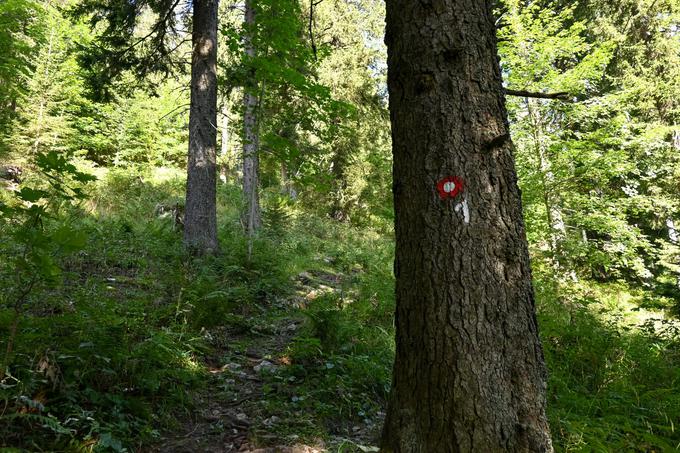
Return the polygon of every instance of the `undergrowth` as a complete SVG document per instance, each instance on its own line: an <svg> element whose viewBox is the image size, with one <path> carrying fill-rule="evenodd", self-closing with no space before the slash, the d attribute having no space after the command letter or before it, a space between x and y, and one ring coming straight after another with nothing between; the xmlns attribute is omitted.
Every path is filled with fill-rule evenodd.
<svg viewBox="0 0 680 453"><path fill-rule="evenodd" d="M263 407L281 421L269 429L282 437L349 439L357 426L367 426L376 443L389 389L394 348L393 313L392 239L390 233L355 228L309 214L274 191L263 193L266 229L255 242L250 260L238 216L240 191L226 184L219 187L220 255L197 260L182 253L181 230L156 207L182 204L183 178L177 171L165 169L153 171L114 170L100 173L98 182L90 184L87 204L51 220L54 228L67 220L87 237L86 245L77 253L60 257L61 282L41 287L29 294L26 313L20 323L8 375L0 385L0 447L35 450L92 451L133 451L156 441L164 430L172 429L179 414L197 411L190 394L208 382L206 360L215 356L211 330L224 327L246 333L262 319L295 315L304 322L279 359L283 365L263 376ZM559 286L544 276L536 281L540 328L549 371L549 417L557 451L673 451L680 448L680 434L674 424L680 419L680 344L672 323L633 322L621 313L650 302L645 293L622 286L582 284ZM0 306L0 345L4 350L13 312L9 306ZM3 288L12 284L12 270L0 265ZM11 247L3 230L0 254L10 253Z"/></svg>

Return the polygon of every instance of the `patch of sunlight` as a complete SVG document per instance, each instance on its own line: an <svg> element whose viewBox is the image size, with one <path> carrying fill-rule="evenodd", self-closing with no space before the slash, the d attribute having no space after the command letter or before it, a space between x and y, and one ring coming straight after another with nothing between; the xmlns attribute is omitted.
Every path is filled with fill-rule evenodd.
<svg viewBox="0 0 680 453"><path fill-rule="evenodd" d="M199 372L203 370L202 365L198 362L193 354L186 353L188 354L184 354L181 360L181 363L184 368L193 372Z"/></svg>
<svg viewBox="0 0 680 453"><path fill-rule="evenodd" d="M154 167L151 171L151 183L156 184L167 182L178 179L184 179L186 175L184 170L178 168L166 167Z"/></svg>
<svg viewBox="0 0 680 453"><path fill-rule="evenodd" d="M598 301L589 306L591 310L598 318L609 321L614 321L619 325L631 328L653 327L658 334L672 325L680 330L680 320L675 319L665 308L642 307L644 294L615 284L602 284L595 287L595 297Z"/></svg>

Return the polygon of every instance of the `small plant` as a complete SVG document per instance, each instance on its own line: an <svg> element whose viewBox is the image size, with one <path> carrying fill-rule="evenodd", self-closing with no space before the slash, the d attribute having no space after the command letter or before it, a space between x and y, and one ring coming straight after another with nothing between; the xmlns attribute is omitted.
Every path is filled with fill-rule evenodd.
<svg viewBox="0 0 680 453"><path fill-rule="evenodd" d="M278 194L269 197L267 208L264 212L264 222L267 229L267 233L274 239L279 239L285 236L286 230L289 228L291 220L291 216L288 210L288 206L290 202L290 198Z"/></svg>
<svg viewBox="0 0 680 453"><path fill-rule="evenodd" d="M0 382L7 375L19 322L30 295L38 285L55 283L61 273L56 256L74 252L83 247L86 239L84 235L64 224L54 228L48 228L47 220L55 219L62 206L83 200L87 197L79 185L95 180L94 176L78 171L66 156L53 152L37 154L35 161L40 178L36 188L25 184L18 190L13 192L13 198L7 203L0 203L0 226L8 231L11 242L7 248L6 268L12 275L13 284L9 291L3 295L2 305L10 306L14 313L3 361L0 368Z"/></svg>

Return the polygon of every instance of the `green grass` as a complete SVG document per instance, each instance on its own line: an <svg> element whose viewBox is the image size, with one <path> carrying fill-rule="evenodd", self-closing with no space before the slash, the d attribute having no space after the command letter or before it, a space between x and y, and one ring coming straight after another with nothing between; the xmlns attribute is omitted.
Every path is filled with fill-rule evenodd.
<svg viewBox="0 0 680 453"><path fill-rule="evenodd" d="M680 339L673 329L651 330L647 328L631 326L621 311L636 297L620 285L606 286L591 285L575 289L563 288L558 295L538 282L539 321L545 354L550 373L549 386L549 414L554 441L558 451L591 451L595 452L624 451L656 452L677 451L680 447L680 436L676 424L680 417Z"/></svg>

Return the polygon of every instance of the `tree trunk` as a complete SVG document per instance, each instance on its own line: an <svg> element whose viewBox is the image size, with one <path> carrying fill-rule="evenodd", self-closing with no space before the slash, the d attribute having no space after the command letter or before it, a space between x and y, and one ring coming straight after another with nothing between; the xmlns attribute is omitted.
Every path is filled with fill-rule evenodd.
<svg viewBox="0 0 680 453"><path fill-rule="evenodd" d="M40 97L37 120L36 127L35 137L32 150L34 156L39 152L42 139L42 129L44 125L45 117L44 119L49 93L49 87L42 84L38 88L40 91ZM50 29L50 33L48 43L48 48L46 57L43 62L45 66L44 77L45 84L50 80L50 71L52 63L52 58L55 35L55 26L53 23Z"/></svg>
<svg viewBox="0 0 680 453"><path fill-rule="evenodd" d="M227 97L224 101L222 108L222 116L221 139L221 150L220 154L223 158L228 156L229 152L229 108L228 103L229 101Z"/></svg>
<svg viewBox="0 0 680 453"><path fill-rule="evenodd" d="M680 246L680 232L679 234L673 218L669 217L666 221L666 223L669 239L671 243L677 246ZM679 290L680 288L680 271L676 275L676 285Z"/></svg>
<svg viewBox="0 0 680 453"><path fill-rule="evenodd" d="M217 251L216 187L216 154L217 90L216 65L217 59L217 22L218 0L193 0L193 24L192 41L193 45L191 79L191 97L189 135L189 146L184 233L184 242L186 247L199 254L211 253Z"/></svg>
<svg viewBox="0 0 680 453"><path fill-rule="evenodd" d="M259 184L259 140L257 115L259 104L256 75L254 69L250 69L244 90L244 132L243 155L243 169L244 219L247 235L251 238L262 225L258 188ZM255 24L255 13L252 0L246 0L245 17L246 32L244 36L246 59L255 59L256 53L253 43L252 34Z"/></svg>
<svg viewBox="0 0 680 453"><path fill-rule="evenodd" d="M552 446L545 412L546 372L537 327L529 258L497 54L491 3L468 0L387 0L388 81L393 140L396 249L396 353L391 394L382 438L382 451L399 453L494 452L552 452Z"/></svg>
<svg viewBox="0 0 680 453"><path fill-rule="evenodd" d="M298 195L293 180L291 180L286 163L282 161L280 169L281 181L283 192L285 194L292 200L296 200Z"/></svg>
<svg viewBox="0 0 680 453"><path fill-rule="evenodd" d="M233 172L232 168L233 164L229 150L229 97L225 97L222 107L221 112L222 119L220 145L220 155L221 159L220 172L220 180L226 184L229 178L229 174Z"/></svg>
<svg viewBox="0 0 680 453"><path fill-rule="evenodd" d="M349 220L347 197L347 190L348 186L347 177L347 168L349 164L349 160L348 151L345 143L340 143L336 148L332 163L331 173L333 178L332 182L333 186L331 213L331 218L341 222Z"/></svg>
<svg viewBox="0 0 680 453"><path fill-rule="evenodd" d="M525 103L528 115L531 120L531 131L534 142L534 148L538 165L537 171L540 175L542 192L547 224L549 229L549 239L552 263L557 274L561 276L567 274L573 282L578 281L575 271L569 267L564 249L564 244L567 238L567 232L560 205L560 198L556 191L556 183L551 161L546 149L544 126L541 116L540 103L525 97ZM537 106L533 109L532 102L537 102Z"/></svg>

